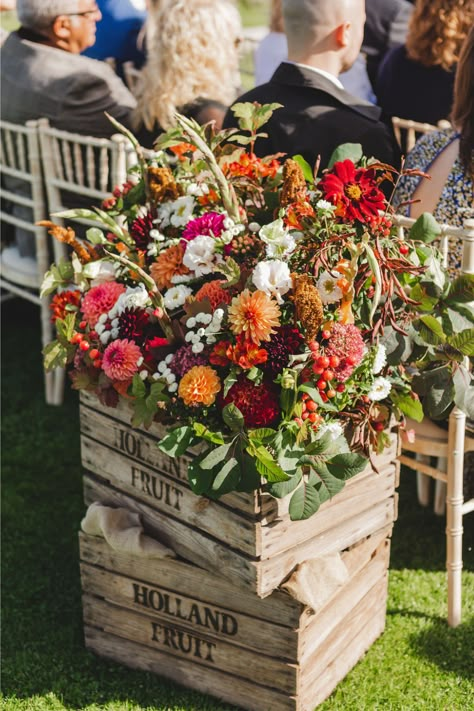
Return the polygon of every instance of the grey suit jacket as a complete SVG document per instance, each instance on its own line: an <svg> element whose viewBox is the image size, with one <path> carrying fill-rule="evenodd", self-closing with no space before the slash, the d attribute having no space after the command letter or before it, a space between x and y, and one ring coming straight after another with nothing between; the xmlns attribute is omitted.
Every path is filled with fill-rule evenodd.
<svg viewBox="0 0 474 711"><path fill-rule="evenodd" d="M102 62L24 39L15 31L9 35L0 50L1 104L1 119L15 123L23 124L28 120L46 117L54 127L77 133L99 137L108 137L116 131L104 114L105 110L123 124L130 126L131 113L136 104L135 99L110 67Z"/></svg>

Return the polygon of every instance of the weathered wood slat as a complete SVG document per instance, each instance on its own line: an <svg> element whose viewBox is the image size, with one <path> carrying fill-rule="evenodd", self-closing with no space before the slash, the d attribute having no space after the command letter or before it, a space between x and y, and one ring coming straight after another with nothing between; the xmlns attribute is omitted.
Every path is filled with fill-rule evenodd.
<svg viewBox="0 0 474 711"><path fill-rule="evenodd" d="M238 613L244 613L258 620L268 621L292 629L297 629L301 619L309 615L305 607L281 591L277 591L268 599L261 600L254 593L244 589L236 591L227 580L183 561L168 559L154 561L129 555L115 551L101 538L80 533L80 559L86 563L116 572L121 575L128 576L152 584L157 583L182 595L191 592L201 600L207 600L218 606L224 607ZM228 593L231 585L232 594Z"/></svg>
<svg viewBox="0 0 474 711"><path fill-rule="evenodd" d="M83 598L83 614L85 624L102 629L107 633L133 640L148 647L168 652L169 656L190 659L203 667L203 676L209 666L239 677L253 680L258 679L261 685L272 687L277 683L279 689L291 695L297 692L298 670L296 665L230 644L221 637L219 639L202 633L191 633L182 626L159 615L139 614L134 611L117 606L84 593Z"/></svg>
<svg viewBox="0 0 474 711"><path fill-rule="evenodd" d="M203 674L203 667L189 660L171 656L157 649L150 653L150 649L131 641L107 633L87 625L84 630L85 642L88 649L98 655L130 667L152 672L172 680L177 683L214 696L224 701L244 707L250 711L270 710L275 711L295 711L295 701L288 696L250 681L208 667Z"/></svg>
<svg viewBox="0 0 474 711"><path fill-rule="evenodd" d="M127 508L140 514L145 529L160 541L171 548L180 556L186 559L191 560L205 569L210 570L246 585L255 588L257 575L254 561L223 544L217 545L215 540L195 529L184 525L178 521L114 488L93 476L87 474L83 477L85 502L89 505L97 500L106 505Z"/></svg>
<svg viewBox="0 0 474 711"><path fill-rule="evenodd" d="M140 463L125 457L120 452L111 449L83 435L81 439L81 447L83 464L87 469L134 498L178 520L181 524L195 527L219 540L234 541L242 552L251 556L260 555L260 536L257 535L260 524L238 514L214 501L196 496L187 485L183 485L180 480L173 479Z"/></svg>
<svg viewBox="0 0 474 711"><path fill-rule="evenodd" d="M83 563L81 567L82 588L89 594L103 598L107 601L124 608L140 613L150 615L171 625L176 625L195 635L207 635L213 638L225 640L232 644L291 662L297 658L297 633L293 630L232 610L227 607L217 606L209 599L205 602L194 595L199 595L200 589L188 587L188 592L184 593L160 585L147 583Z"/></svg>

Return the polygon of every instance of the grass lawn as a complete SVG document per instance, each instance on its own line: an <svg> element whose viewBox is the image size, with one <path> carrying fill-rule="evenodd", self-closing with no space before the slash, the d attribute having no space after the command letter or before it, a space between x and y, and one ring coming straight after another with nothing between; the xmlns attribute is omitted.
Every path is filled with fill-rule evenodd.
<svg viewBox="0 0 474 711"><path fill-rule="evenodd" d="M81 609L77 533L84 510L81 492L77 395L68 389L63 407L47 407L43 401L38 312L34 306L14 299L2 306L3 341L2 382L3 410L3 544L2 548L3 610L3 710L16 711L223 711L230 707L146 673L135 672L95 657L84 649L81 628ZM394 530L386 631L321 709L373 710L443 709L464 711L474 706L474 532L471 519L465 518L464 623L456 630L447 629L444 560L444 520L418 507L415 501L414 479L408 471L401 479L399 519Z"/></svg>

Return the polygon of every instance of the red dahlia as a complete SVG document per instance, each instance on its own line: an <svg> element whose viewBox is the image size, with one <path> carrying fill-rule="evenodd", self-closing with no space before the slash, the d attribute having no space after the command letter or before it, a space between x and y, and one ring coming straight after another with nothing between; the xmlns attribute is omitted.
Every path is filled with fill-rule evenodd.
<svg viewBox="0 0 474 711"><path fill-rule="evenodd" d="M351 220L357 220L361 222L366 222L368 218L378 217L378 211L385 209L385 198L375 179L375 169L356 168L350 159L335 163L331 172L325 173L318 186L322 191L325 198L337 207L336 214L341 217Z"/></svg>
<svg viewBox="0 0 474 711"><path fill-rule="evenodd" d="M288 362L290 356L299 352L300 348L304 341L298 330L290 326L281 326L276 329L276 333L272 336L270 342L264 345L268 353L268 359L262 366L263 369L270 373L273 378L283 370L283 368L288 367Z"/></svg>
<svg viewBox="0 0 474 711"><path fill-rule="evenodd" d="M118 318L119 322L118 327L119 333L118 337L121 339L125 339L132 340L141 345L144 340L146 331L149 321L148 314L142 310L133 308L134 309L125 309Z"/></svg>
<svg viewBox="0 0 474 711"><path fill-rule="evenodd" d="M149 232L154 228L152 214L148 212L145 216L137 217L130 226L130 234L134 241L138 249L146 251L150 240Z"/></svg>
<svg viewBox="0 0 474 711"><path fill-rule="evenodd" d="M274 425L280 414L280 407L277 393L273 384L264 381L260 385L256 385L248 379L242 378L232 386L223 401L223 406L233 403L242 413L245 421L245 425L249 428L256 428Z"/></svg>

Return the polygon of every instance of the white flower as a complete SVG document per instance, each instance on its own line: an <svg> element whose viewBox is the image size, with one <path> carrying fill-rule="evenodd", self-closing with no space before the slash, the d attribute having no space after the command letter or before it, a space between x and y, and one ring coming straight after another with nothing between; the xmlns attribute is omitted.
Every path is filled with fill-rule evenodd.
<svg viewBox="0 0 474 711"><path fill-rule="evenodd" d="M197 319L194 317L189 317L186 322L186 326L189 328L194 328L196 325Z"/></svg>
<svg viewBox="0 0 474 711"><path fill-rule="evenodd" d="M320 439L324 435L328 433L330 434L331 441L334 441L340 437L343 433L343 428L340 423L336 422L330 422L328 423L324 423L317 429L316 439Z"/></svg>
<svg viewBox="0 0 474 711"><path fill-rule="evenodd" d="M164 295L163 303L166 309L172 310L181 307L185 302L187 297L192 294L192 289L183 285L179 285L169 288Z"/></svg>
<svg viewBox="0 0 474 711"><path fill-rule="evenodd" d="M175 275L170 278L171 283L175 284L179 284L184 283L191 281L193 277L189 275Z"/></svg>
<svg viewBox="0 0 474 711"><path fill-rule="evenodd" d="M139 377L143 380L147 380L146 379L148 376L148 372L147 370L143 370L139 373Z"/></svg>
<svg viewBox="0 0 474 711"><path fill-rule="evenodd" d="M323 271L317 282L317 287L323 304L335 303L341 299L343 295L342 290L337 285L338 278L333 277L328 271Z"/></svg>
<svg viewBox="0 0 474 711"><path fill-rule="evenodd" d="M171 225L175 227L181 227L185 226L191 217L195 206L195 199L191 196L183 196L174 201L174 211L170 218Z"/></svg>
<svg viewBox="0 0 474 711"><path fill-rule="evenodd" d="M259 223L255 222L251 222L248 227L251 232L257 232L261 229L261 225Z"/></svg>
<svg viewBox="0 0 474 711"><path fill-rule="evenodd" d="M202 352L204 348L204 344L200 343L201 342L197 342L193 344L192 349L193 353L197 353L195 354Z"/></svg>
<svg viewBox="0 0 474 711"><path fill-rule="evenodd" d="M172 393L176 392L178 388L178 384L174 382L170 385L169 385L168 389L170 393Z"/></svg>
<svg viewBox="0 0 474 711"><path fill-rule="evenodd" d="M387 397L391 390L392 386L389 380L383 377L377 377L374 381L367 395L371 401L378 401L382 400Z"/></svg>
<svg viewBox="0 0 474 711"><path fill-rule="evenodd" d="M195 273L195 277L200 277L212 272L216 261L216 256L220 258L220 255L215 255L215 241L212 237L200 235L188 243L183 259L183 264Z"/></svg>
<svg viewBox="0 0 474 711"><path fill-rule="evenodd" d="M83 266L83 274L89 279L91 279L91 286L96 286L106 282L115 280L116 276L116 265L107 260L101 259L103 260L92 261Z"/></svg>
<svg viewBox="0 0 474 711"><path fill-rule="evenodd" d="M148 293L144 285L141 284L136 287L128 287L124 293L120 295L114 306L109 313L109 317L112 319L122 314L127 309L141 308L143 309L152 304Z"/></svg>
<svg viewBox="0 0 474 711"><path fill-rule="evenodd" d="M292 281L289 268L287 264L280 260L270 260L258 263L253 272L252 277L252 281L258 290L262 291L268 295L275 297L279 304L283 303L282 295L288 292L292 287Z"/></svg>
<svg viewBox="0 0 474 711"><path fill-rule="evenodd" d="M111 336L111 335L110 331L104 331L99 337L101 342L103 345L107 344Z"/></svg>
<svg viewBox="0 0 474 711"><path fill-rule="evenodd" d="M316 203L316 208L323 211L329 211L331 212L335 210L335 206L331 203L325 200L321 199Z"/></svg>
<svg viewBox="0 0 474 711"><path fill-rule="evenodd" d="M380 373L383 368L386 364L387 360L386 355L386 347L382 344L377 344L376 348L373 362L372 371L374 375Z"/></svg>
<svg viewBox="0 0 474 711"><path fill-rule="evenodd" d="M259 234L260 239L267 245L267 256L271 258L278 257L285 257L290 255L294 250L296 246L294 238L290 235L281 218L279 218L273 222L266 225L260 229Z"/></svg>
<svg viewBox="0 0 474 711"><path fill-rule="evenodd" d="M219 322L223 319L224 315L224 310L221 308L217 308L214 312L213 316L213 320L219 321Z"/></svg>

